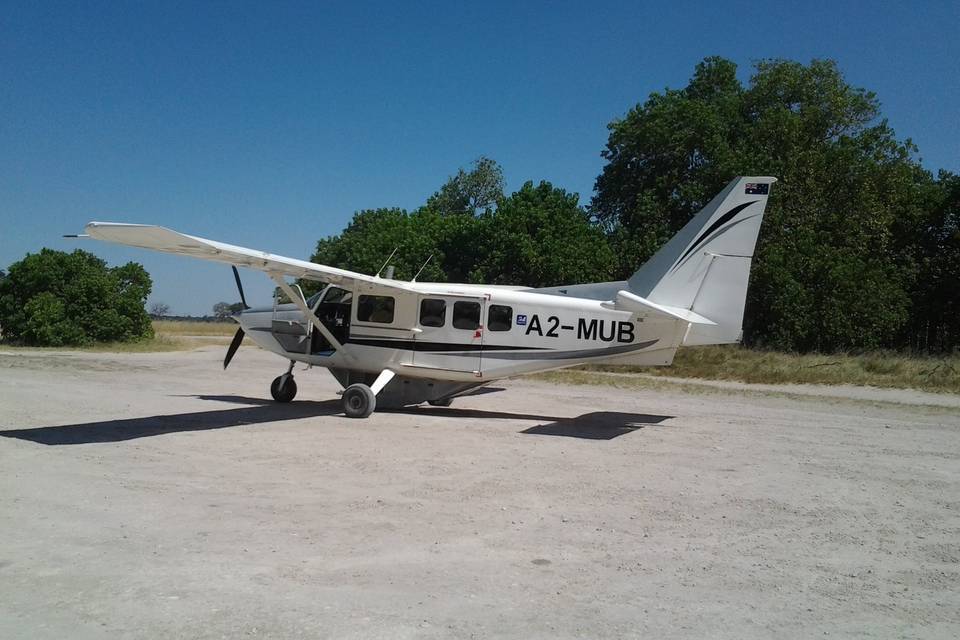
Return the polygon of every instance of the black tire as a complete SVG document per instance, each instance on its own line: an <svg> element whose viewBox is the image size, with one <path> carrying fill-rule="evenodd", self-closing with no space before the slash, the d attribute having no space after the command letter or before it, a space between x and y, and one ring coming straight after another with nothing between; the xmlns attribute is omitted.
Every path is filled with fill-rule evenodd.
<svg viewBox="0 0 960 640"><path fill-rule="evenodd" d="M297 393L297 386L292 375L285 374L275 378L271 384L270 389L271 394L274 400L281 403L287 403L293 400Z"/></svg>
<svg viewBox="0 0 960 640"><path fill-rule="evenodd" d="M344 413L349 417L354 418L365 418L372 414L376 407L376 397L371 388L364 384L357 383L349 386L345 389L342 395L342 401Z"/></svg>
<svg viewBox="0 0 960 640"><path fill-rule="evenodd" d="M431 400L427 401L430 406L441 407L449 407L452 403L453 398L442 398L444 399Z"/></svg>

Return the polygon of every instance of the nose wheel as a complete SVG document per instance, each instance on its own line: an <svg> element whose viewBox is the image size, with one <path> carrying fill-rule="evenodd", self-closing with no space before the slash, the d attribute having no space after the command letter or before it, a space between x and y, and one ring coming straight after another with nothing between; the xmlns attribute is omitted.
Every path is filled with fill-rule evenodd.
<svg viewBox="0 0 960 640"><path fill-rule="evenodd" d="M274 400L278 402L285 403L291 402L295 397L297 393L297 388L292 371L295 363L291 361L290 367L286 373L274 379L271 384L270 389L271 394Z"/></svg>

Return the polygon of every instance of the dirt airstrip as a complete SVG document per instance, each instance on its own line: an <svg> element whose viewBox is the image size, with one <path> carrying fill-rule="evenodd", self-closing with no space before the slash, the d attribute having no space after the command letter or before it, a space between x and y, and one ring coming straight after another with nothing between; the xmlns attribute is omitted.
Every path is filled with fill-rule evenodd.
<svg viewBox="0 0 960 640"><path fill-rule="evenodd" d="M334 379L324 370L296 371L301 395L289 406L269 403L268 383L285 368L281 360L257 349L242 349L227 372L220 370L221 348L175 353L127 354L20 351L0 353L0 638L706 638L954 638L960 636L960 404L956 397L881 391L853 394L834 389L758 389L742 385L699 386L665 383L646 389L557 385L521 379L501 382L450 407L375 413L368 421L341 417Z"/></svg>

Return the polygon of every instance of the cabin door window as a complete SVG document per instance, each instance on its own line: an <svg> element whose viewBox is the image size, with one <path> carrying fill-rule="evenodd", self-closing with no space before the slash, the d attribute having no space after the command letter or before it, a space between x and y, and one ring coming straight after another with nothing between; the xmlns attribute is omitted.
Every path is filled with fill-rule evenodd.
<svg viewBox="0 0 960 640"><path fill-rule="evenodd" d="M483 330L482 321L485 302L483 298L452 296L421 296L418 305L418 322L414 342L414 362L415 366L451 371L460 371L480 374L482 361Z"/></svg>

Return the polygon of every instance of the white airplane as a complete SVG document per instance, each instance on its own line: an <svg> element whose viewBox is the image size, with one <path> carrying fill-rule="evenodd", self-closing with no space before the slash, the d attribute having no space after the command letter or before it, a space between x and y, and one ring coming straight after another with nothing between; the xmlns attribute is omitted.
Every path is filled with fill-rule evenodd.
<svg viewBox="0 0 960 640"><path fill-rule="evenodd" d="M509 376L592 363L619 365L670 365L679 346L732 343L740 340L750 266L773 177L740 177L733 181L628 280L543 288L445 283L406 282L358 273L182 234L160 226L99 222L86 224L87 236L100 240L231 264L243 299L237 265L266 272L292 302L254 309L248 307L233 316L240 326L223 362L226 368L246 334L261 347L290 361L286 372L273 380L270 390L276 402L291 402L298 391L292 371L296 361L327 368L344 388L341 404L347 417L368 417L375 409L424 403L448 407L452 399L485 384ZM308 300L288 277L322 282L325 288Z"/></svg>

